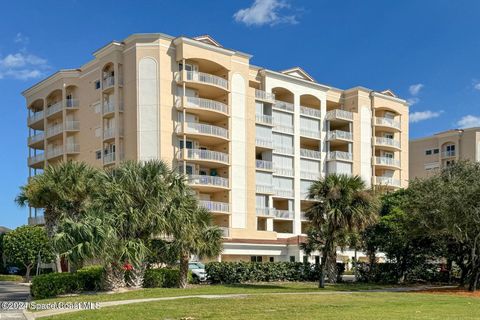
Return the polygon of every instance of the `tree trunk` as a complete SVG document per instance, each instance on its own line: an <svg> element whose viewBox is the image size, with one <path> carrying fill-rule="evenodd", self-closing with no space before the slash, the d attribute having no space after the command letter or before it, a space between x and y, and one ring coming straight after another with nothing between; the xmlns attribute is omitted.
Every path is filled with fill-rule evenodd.
<svg viewBox="0 0 480 320"><path fill-rule="evenodd" d="M326 269L328 253L325 247L322 251L322 258L320 268L319 287L319 288L323 288L325 287L325 283Z"/></svg>
<svg viewBox="0 0 480 320"><path fill-rule="evenodd" d="M111 264L107 264L105 268L105 278L104 289L107 290L117 290L121 288L125 287L125 273L122 267L117 264Z"/></svg>
<svg viewBox="0 0 480 320"><path fill-rule="evenodd" d="M478 282L480 275L480 268L477 266L473 268L470 280L469 289L469 291L475 292L477 288Z"/></svg>
<svg viewBox="0 0 480 320"><path fill-rule="evenodd" d="M337 274L338 272L336 263L336 259L337 255L336 254L336 250L332 250L329 255L328 259L327 260L327 274L328 282L331 283L337 283Z"/></svg>
<svg viewBox="0 0 480 320"><path fill-rule="evenodd" d="M25 281L25 283L28 283L30 280L30 276L31 270L33 266L32 265L28 265L27 267L26 265Z"/></svg>
<svg viewBox="0 0 480 320"><path fill-rule="evenodd" d="M186 288L187 286L188 274L188 270L189 254L187 253L182 253L180 259L179 279L179 285L178 283L179 288Z"/></svg>
<svg viewBox="0 0 480 320"><path fill-rule="evenodd" d="M143 281L146 267L144 263L142 263L137 267L135 267L130 271L129 276L127 280L127 286L134 288L142 288L143 284Z"/></svg>

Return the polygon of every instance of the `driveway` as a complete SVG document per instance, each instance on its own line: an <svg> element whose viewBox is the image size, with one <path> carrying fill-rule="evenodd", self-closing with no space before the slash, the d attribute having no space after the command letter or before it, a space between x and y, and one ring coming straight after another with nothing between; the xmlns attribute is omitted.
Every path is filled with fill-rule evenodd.
<svg viewBox="0 0 480 320"><path fill-rule="evenodd" d="M11 301L26 301L29 296L30 287L27 285L21 284L14 282L0 281L0 319L26 319L23 310L3 310L1 305L5 304L2 302Z"/></svg>

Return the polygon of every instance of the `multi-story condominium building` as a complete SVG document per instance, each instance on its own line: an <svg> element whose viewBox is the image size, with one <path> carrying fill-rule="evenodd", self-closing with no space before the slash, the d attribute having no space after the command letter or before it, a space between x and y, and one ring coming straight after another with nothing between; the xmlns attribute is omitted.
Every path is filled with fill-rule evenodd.
<svg viewBox="0 0 480 320"><path fill-rule="evenodd" d="M77 69L60 71L36 84L23 93L27 101L30 155L27 161L33 175L45 166L72 159L103 167L117 165L124 160L162 159L186 174L202 205L211 210L214 220L225 232L223 260L301 260L303 256L298 244L308 225L303 212L314 202L306 199L307 190L314 180L331 173L359 174L369 185L383 185L390 188L405 187L408 180L408 105L389 91L377 92L361 87L343 90L320 84L299 67L279 72L252 65L249 54L225 48L207 35L195 38L173 37L162 34L133 34L121 42L112 42L93 53L94 59Z"/></svg>
<svg viewBox="0 0 480 320"><path fill-rule="evenodd" d="M409 174L411 178L421 178L426 177L437 171L450 165L459 160L463 160L480 161L480 127L464 129L455 129L442 132L427 137L411 140L409 144L410 145Z"/></svg>

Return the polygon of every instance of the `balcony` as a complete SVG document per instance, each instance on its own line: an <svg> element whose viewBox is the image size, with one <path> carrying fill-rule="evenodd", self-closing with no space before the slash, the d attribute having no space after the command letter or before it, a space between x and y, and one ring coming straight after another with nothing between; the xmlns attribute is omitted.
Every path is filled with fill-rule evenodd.
<svg viewBox="0 0 480 320"><path fill-rule="evenodd" d="M305 128L300 128L300 135L306 137L317 139L320 139L320 131L316 130L313 130Z"/></svg>
<svg viewBox="0 0 480 320"><path fill-rule="evenodd" d="M103 132L103 138L104 140L113 139L115 138L115 127L108 127L110 128L105 128Z"/></svg>
<svg viewBox="0 0 480 320"><path fill-rule="evenodd" d="M275 175L279 175L292 177L294 175L294 171L293 168L283 168L275 167L273 168L273 172Z"/></svg>
<svg viewBox="0 0 480 320"><path fill-rule="evenodd" d="M28 225L33 225L31 226L38 225L44 225L45 223L45 217L42 215L39 216L31 217L28 218Z"/></svg>
<svg viewBox="0 0 480 320"><path fill-rule="evenodd" d="M188 183L195 186L203 186L217 188L229 188L229 182L228 178L219 177L219 176L197 175L188 175Z"/></svg>
<svg viewBox="0 0 480 320"><path fill-rule="evenodd" d="M64 128L63 123L61 123L47 128L46 131L46 138L49 138L57 135L63 132Z"/></svg>
<svg viewBox="0 0 480 320"><path fill-rule="evenodd" d="M39 142L43 142L43 141L45 137L44 131L39 133L35 134L29 137L28 138L28 145L32 145L37 143Z"/></svg>
<svg viewBox="0 0 480 320"><path fill-rule="evenodd" d="M276 189L275 187L274 192L274 196L279 197L285 197L289 198L294 197L294 193L293 190L285 189Z"/></svg>
<svg viewBox="0 0 480 320"><path fill-rule="evenodd" d="M269 149L273 149L273 142L270 138L270 140L261 138L256 138L256 146L262 148Z"/></svg>
<svg viewBox="0 0 480 320"><path fill-rule="evenodd" d="M287 126L279 124L274 124L273 131L289 134L293 134L294 133L294 129L293 126Z"/></svg>
<svg viewBox="0 0 480 320"><path fill-rule="evenodd" d="M44 111L37 111L39 112L34 112L29 115L27 119L27 122L29 126L30 126L35 123L39 121L44 119Z"/></svg>
<svg viewBox="0 0 480 320"><path fill-rule="evenodd" d="M259 170L272 171L273 169L273 163L270 161L260 160L256 160L256 169Z"/></svg>
<svg viewBox="0 0 480 320"><path fill-rule="evenodd" d="M114 87L115 83L115 77L113 76L109 76L105 78L104 78L102 82L102 89L105 90Z"/></svg>
<svg viewBox="0 0 480 320"><path fill-rule="evenodd" d="M396 159L388 157L375 157L375 165L382 166L388 166L388 167L392 166L396 167L400 167L400 161Z"/></svg>
<svg viewBox="0 0 480 320"><path fill-rule="evenodd" d="M294 211L284 210L282 210L274 209L274 215L276 218L283 219L293 219L294 217Z"/></svg>
<svg viewBox="0 0 480 320"><path fill-rule="evenodd" d="M305 171L300 171L300 177L301 179L310 180L314 180L314 181L319 179L320 178L320 174L319 172Z"/></svg>
<svg viewBox="0 0 480 320"><path fill-rule="evenodd" d="M228 165L229 163L229 155L225 153L215 151L199 149L182 149L179 153L179 160L185 160L205 162L211 162L223 164Z"/></svg>
<svg viewBox="0 0 480 320"><path fill-rule="evenodd" d="M227 227L219 227L219 228L222 232L222 236L225 237L229 237L229 228Z"/></svg>
<svg viewBox="0 0 480 320"><path fill-rule="evenodd" d="M330 141L339 141L337 140L346 141L352 141L353 137L352 133L350 132L338 130L333 130L335 131L329 131L327 136L327 140Z"/></svg>
<svg viewBox="0 0 480 320"><path fill-rule="evenodd" d="M306 149L301 148L300 151L300 156L302 157L316 159L321 159L321 152L319 151L314 150Z"/></svg>
<svg viewBox="0 0 480 320"><path fill-rule="evenodd" d="M327 153L327 160L332 161L340 160L341 161L351 161L353 160L353 156L352 153L345 152L341 151L333 151Z"/></svg>
<svg viewBox="0 0 480 320"><path fill-rule="evenodd" d="M189 108L198 109L215 112L222 113L226 115L230 114L229 113L229 110L227 105L223 103L213 100L201 98L193 97L188 97L188 96L184 98L186 101L184 107Z"/></svg>
<svg viewBox="0 0 480 320"><path fill-rule="evenodd" d="M78 131L80 128L80 122L75 120L67 120L65 123L65 130L68 131Z"/></svg>
<svg viewBox="0 0 480 320"><path fill-rule="evenodd" d="M312 117L319 118L321 117L321 113L320 110L307 107L301 106L300 107L300 114L306 116Z"/></svg>
<svg viewBox="0 0 480 320"><path fill-rule="evenodd" d="M80 145L78 144L69 143L67 144L66 145L66 153L79 153L80 151Z"/></svg>
<svg viewBox="0 0 480 320"><path fill-rule="evenodd" d="M215 201L211 201L199 200L199 205L213 213L230 213L229 203L219 202Z"/></svg>
<svg viewBox="0 0 480 320"><path fill-rule="evenodd" d="M257 184L256 187L256 193L265 194L273 194L274 192L274 190L273 185L265 185Z"/></svg>
<svg viewBox="0 0 480 320"><path fill-rule="evenodd" d="M77 99L73 99L73 98L71 99L67 99L63 100L65 101L65 107L68 108L78 108L79 106L79 100Z"/></svg>
<svg viewBox="0 0 480 320"><path fill-rule="evenodd" d="M304 211L303 210L300 214L300 220L303 221L308 221L308 218L306 216L306 212Z"/></svg>
<svg viewBox="0 0 480 320"><path fill-rule="evenodd" d="M46 116L48 117L57 113L58 112L62 111L63 107L63 102L61 101L59 101L47 107L46 112Z"/></svg>
<svg viewBox="0 0 480 320"><path fill-rule="evenodd" d="M383 117L375 117L375 125L378 126L396 129L399 130L401 130L401 125L400 121L395 121L394 119Z"/></svg>
<svg viewBox="0 0 480 320"><path fill-rule="evenodd" d="M63 147L64 146L55 146L55 147L47 149L46 153L47 157L47 159L49 159L57 157L63 155L64 152Z"/></svg>
<svg viewBox="0 0 480 320"><path fill-rule="evenodd" d="M269 115L257 114L256 115L256 123L272 126L273 124L273 117Z"/></svg>
<svg viewBox="0 0 480 320"><path fill-rule="evenodd" d="M288 155L292 155L294 154L294 150L293 147L283 146L277 145L275 146L274 147L274 152L276 153L280 153Z"/></svg>
<svg viewBox="0 0 480 320"><path fill-rule="evenodd" d="M228 130L224 128L218 126L200 123L192 122L184 122L183 125L181 123L177 128L177 133L181 133L198 135L207 135L224 139L228 140Z"/></svg>
<svg viewBox="0 0 480 320"><path fill-rule="evenodd" d="M275 209L273 208L265 207L263 208L256 208L256 216L274 216L274 213Z"/></svg>
<svg viewBox="0 0 480 320"><path fill-rule="evenodd" d="M257 100L261 100L272 103L275 101L275 94L267 92L261 90L255 89L255 97Z"/></svg>
<svg viewBox="0 0 480 320"><path fill-rule="evenodd" d="M275 100L274 104L273 105L274 108L277 109L285 111L292 112L294 111L294 105L291 103L278 100Z"/></svg>
<svg viewBox="0 0 480 320"><path fill-rule="evenodd" d="M353 113L351 112L340 109L333 109L335 110L328 111L326 114L326 119L330 121L338 120L341 121L346 121L350 122L353 121Z"/></svg>
<svg viewBox="0 0 480 320"><path fill-rule="evenodd" d="M102 112L104 116L107 115L111 114L115 112L115 103L113 102L107 102L109 103L104 103L102 108ZM121 102L119 102L119 111L123 111L123 103Z"/></svg>
<svg viewBox="0 0 480 320"><path fill-rule="evenodd" d="M111 153L104 154L103 157L103 164L105 165L114 163L116 159L116 153L114 152L109 152Z"/></svg>
<svg viewBox="0 0 480 320"><path fill-rule="evenodd" d="M228 80L218 76L202 72L192 71L185 71L185 70L177 73L176 78L181 81L195 82L198 83L205 84L221 88L228 91Z"/></svg>
<svg viewBox="0 0 480 320"><path fill-rule="evenodd" d="M401 185L400 180L396 179L392 177L376 176L375 179L375 184L378 185L396 187L400 187Z"/></svg>
<svg viewBox="0 0 480 320"><path fill-rule="evenodd" d="M44 153L40 153L42 154L39 154L32 156L28 158L28 165L31 166L32 166L41 162L44 162L45 158L45 154Z"/></svg>
<svg viewBox="0 0 480 320"><path fill-rule="evenodd" d="M400 141L389 138L381 137L375 137L375 145L378 146L386 147L391 148L400 149Z"/></svg>
<svg viewBox="0 0 480 320"><path fill-rule="evenodd" d="M454 150L450 150L446 151L442 151L441 153L441 157L443 158L447 158L454 157L456 156L456 151Z"/></svg>

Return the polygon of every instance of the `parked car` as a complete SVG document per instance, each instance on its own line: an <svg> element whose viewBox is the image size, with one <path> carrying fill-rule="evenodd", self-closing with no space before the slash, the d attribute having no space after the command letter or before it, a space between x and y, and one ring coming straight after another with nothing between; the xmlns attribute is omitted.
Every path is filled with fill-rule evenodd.
<svg viewBox="0 0 480 320"><path fill-rule="evenodd" d="M189 262L189 269L192 273L192 277L200 282L205 282L207 279L207 275L205 269L205 265L199 262Z"/></svg>
<svg viewBox="0 0 480 320"><path fill-rule="evenodd" d="M20 270L20 268L14 266L10 266L6 268L7 273L10 274L18 274Z"/></svg>

